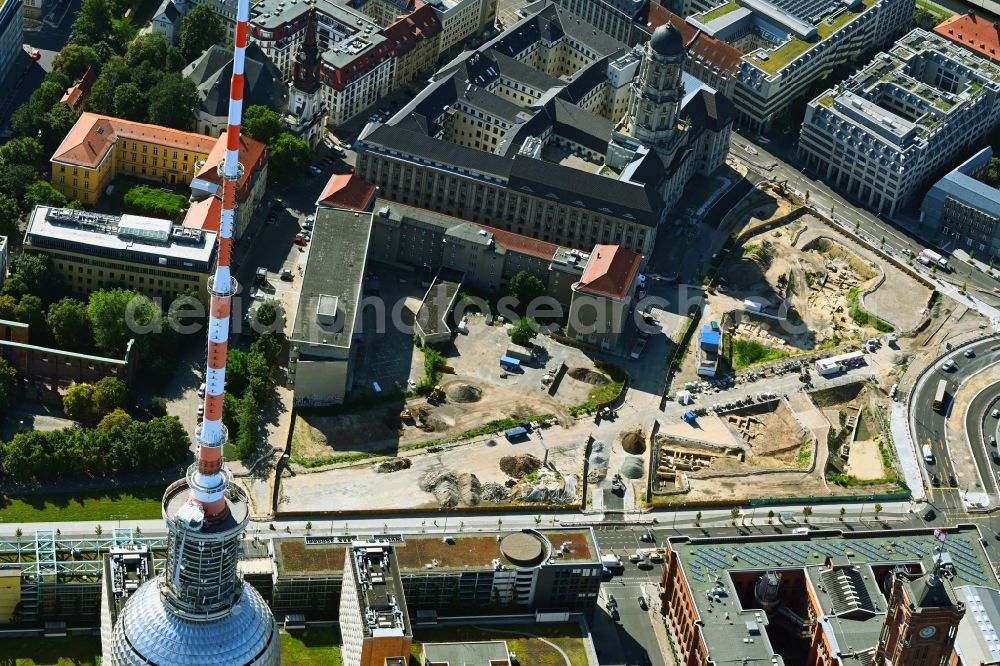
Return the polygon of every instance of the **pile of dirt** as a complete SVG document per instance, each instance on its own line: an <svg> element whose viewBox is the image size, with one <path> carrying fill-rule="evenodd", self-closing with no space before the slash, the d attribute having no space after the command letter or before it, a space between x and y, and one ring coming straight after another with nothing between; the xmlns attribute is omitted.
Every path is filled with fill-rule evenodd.
<svg viewBox="0 0 1000 666"><path fill-rule="evenodd" d="M456 475L449 469L443 466L438 466L429 470L422 475L417 486L422 490L433 494L442 508L450 508L458 505L459 495Z"/></svg>
<svg viewBox="0 0 1000 666"><path fill-rule="evenodd" d="M620 472L623 477L630 479L638 479L642 477L644 472L644 463L642 457L630 456L621 464Z"/></svg>
<svg viewBox="0 0 1000 666"><path fill-rule="evenodd" d="M508 499L509 495L508 491L503 485L493 482L488 482L482 485L480 496L482 500L495 502L497 503Z"/></svg>
<svg viewBox="0 0 1000 666"><path fill-rule="evenodd" d="M478 387L466 384L460 384L448 392L448 396L449 400L459 403L474 403L479 401L482 397L482 390Z"/></svg>
<svg viewBox="0 0 1000 666"><path fill-rule="evenodd" d="M530 454L523 454L516 456L505 456L500 459L499 464L500 470L512 478L519 479L538 470L541 466L541 460Z"/></svg>
<svg viewBox="0 0 1000 666"><path fill-rule="evenodd" d="M644 439L644 435L641 429L625 432L620 435L622 445L626 452L636 455L640 455L644 453L646 446Z"/></svg>
<svg viewBox="0 0 1000 666"><path fill-rule="evenodd" d="M410 468L412 463L409 458L403 457L383 461L374 465L374 471L377 473L389 473Z"/></svg>
<svg viewBox="0 0 1000 666"><path fill-rule="evenodd" d="M470 473L463 473L458 476L458 491L462 502L470 507L479 504L482 489L482 485L476 476Z"/></svg>
<svg viewBox="0 0 1000 666"><path fill-rule="evenodd" d="M609 384L611 380L605 375L597 371L591 369L579 367L575 367L568 370L567 374L573 379L596 386L600 386Z"/></svg>

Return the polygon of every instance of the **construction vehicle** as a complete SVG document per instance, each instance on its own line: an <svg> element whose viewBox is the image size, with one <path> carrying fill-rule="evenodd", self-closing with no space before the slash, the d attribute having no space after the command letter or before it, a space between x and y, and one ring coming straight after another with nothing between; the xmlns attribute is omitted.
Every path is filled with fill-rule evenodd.
<svg viewBox="0 0 1000 666"><path fill-rule="evenodd" d="M400 412L400 419L405 422L413 422L413 414L409 409L405 409Z"/></svg>
<svg viewBox="0 0 1000 666"><path fill-rule="evenodd" d="M781 195L785 195L787 192L787 179L780 181L776 181L771 184L771 190L775 193Z"/></svg>
<svg viewBox="0 0 1000 666"><path fill-rule="evenodd" d="M436 385L428 396L427 399L428 403L433 404L437 404L444 401L445 397L445 393L441 385Z"/></svg>

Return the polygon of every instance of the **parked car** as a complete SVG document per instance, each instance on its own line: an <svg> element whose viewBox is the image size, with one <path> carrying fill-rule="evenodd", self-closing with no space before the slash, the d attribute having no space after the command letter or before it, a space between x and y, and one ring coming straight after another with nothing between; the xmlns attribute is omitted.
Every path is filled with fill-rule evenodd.
<svg viewBox="0 0 1000 666"><path fill-rule="evenodd" d="M947 359L940 367L940 369L947 372L955 369L956 365L953 359Z"/></svg>
<svg viewBox="0 0 1000 666"><path fill-rule="evenodd" d="M197 393L199 397L203 397L205 395L206 389L207 388L206 383L203 382L199 385Z"/></svg>
<svg viewBox="0 0 1000 666"><path fill-rule="evenodd" d="M308 245L308 240L304 237L300 235L296 235L293 241L295 244L303 247Z"/></svg>
<svg viewBox="0 0 1000 666"><path fill-rule="evenodd" d="M285 267L281 272L280 279L284 281L293 281L293 274L291 270Z"/></svg>
<svg viewBox="0 0 1000 666"><path fill-rule="evenodd" d="M645 597L646 596L639 596L638 599L638 603L641 609L645 611L648 610L648 603Z"/></svg>
<svg viewBox="0 0 1000 666"><path fill-rule="evenodd" d="M32 49L32 50L30 54L30 58L33 60L39 60L41 55L39 50L37 49Z"/></svg>
<svg viewBox="0 0 1000 666"><path fill-rule="evenodd" d="M923 519L926 521L930 521L936 519L936 513L933 508L929 508L923 515Z"/></svg>
<svg viewBox="0 0 1000 666"><path fill-rule="evenodd" d="M314 175L319 175L323 172L322 171L318 166L313 165L309 167L309 171Z"/></svg>

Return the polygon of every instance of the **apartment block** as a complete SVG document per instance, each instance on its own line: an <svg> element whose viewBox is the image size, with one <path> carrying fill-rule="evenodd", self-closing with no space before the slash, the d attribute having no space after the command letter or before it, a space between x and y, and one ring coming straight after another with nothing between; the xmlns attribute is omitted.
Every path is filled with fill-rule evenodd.
<svg viewBox="0 0 1000 666"><path fill-rule="evenodd" d="M1000 67L938 35L917 28L898 41L888 52L882 53L848 80L810 100L799 137L799 154L806 166L818 174L823 181L839 189L869 208L892 215L903 206L919 203L913 199L957 159L979 148L1000 121Z"/></svg>
<svg viewBox="0 0 1000 666"><path fill-rule="evenodd" d="M691 15L686 19L694 28L709 37L729 43L742 53L732 97L738 113L738 124L756 132L767 131L778 117L787 112L793 102L811 93L814 86L823 81L839 66L853 63L862 54L885 46L910 25L914 9L914 0L732 0L714 8ZM798 118L788 118L792 124L797 124Z"/></svg>
<svg viewBox="0 0 1000 666"><path fill-rule="evenodd" d="M558 0L557 4L567 9L588 23L617 40L624 43L632 43L633 25L648 5L656 4L653 0Z"/></svg>
<svg viewBox="0 0 1000 666"><path fill-rule="evenodd" d="M171 221L131 215L113 216L69 209L36 206L29 217L24 240L24 251L44 255L50 259L53 270L64 280L72 292L85 297L94 290L107 287L124 286L151 297L169 299L189 291L207 300L207 279L214 267L217 233L175 226Z"/></svg>
<svg viewBox="0 0 1000 666"><path fill-rule="evenodd" d="M993 154L991 147L986 147L955 168L934 184L925 194L921 207L919 228L921 235L935 239L935 245L946 249L961 248L972 252L982 260L1000 255L1000 190L984 182Z"/></svg>

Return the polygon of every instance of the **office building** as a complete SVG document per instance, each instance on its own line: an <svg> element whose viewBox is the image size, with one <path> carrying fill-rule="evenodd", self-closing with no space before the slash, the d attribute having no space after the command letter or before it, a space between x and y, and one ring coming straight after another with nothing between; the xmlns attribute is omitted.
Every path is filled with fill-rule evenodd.
<svg viewBox="0 0 1000 666"><path fill-rule="evenodd" d="M22 0L0 0L0 80L6 77L11 68L22 53L25 8Z"/></svg>
<svg viewBox="0 0 1000 666"><path fill-rule="evenodd" d="M710 173L724 162L731 123L726 104L718 94L690 78L690 93L682 81L683 43L671 27L663 27L647 46L631 51L556 4L538 4L532 13L480 48L463 54L436 74L430 85L385 124L369 123L358 140L357 175L379 187L381 197L588 252L595 244L619 244L644 254L652 249L656 229L692 178ZM712 121L697 125L682 119L707 117L685 108L704 101Z"/></svg>
<svg viewBox="0 0 1000 666"><path fill-rule="evenodd" d="M933 179L957 159L980 147L1000 121L1000 67L933 33L916 29L897 42L888 52L882 53L848 80L820 94L808 104L799 139L799 155L804 164L824 182L845 192L849 197L874 210L891 215L904 206L920 203L915 199Z"/></svg>
<svg viewBox="0 0 1000 666"><path fill-rule="evenodd" d="M689 16L686 21L709 37L730 43L742 53L733 94L740 125L756 132L768 131L776 119L787 114L793 102L811 93L814 86L823 81L839 66L852 64L863 54L890 44L900 32L909 27L914 11L914 0L821 0L817 3L798 0L731 0L726 3ZM795 127L800 119L785 117L788 123Z"/></svg>
<svg viewBox="0 0 1000 666"><path fill-rule="evenodd" d="M314 233L301 283L299 298L291 329L287 386L293 387L295 404L301 406L338 404L343 402L353 384L354 364L357 356L356 339L358 323L362 313L359 306L366 272L373 221L373 213L321 207L316 210Z"/></svg>
<svg viewBox="0 0 1000 666"><path fill-rule="evenodd" d="M926 529L862 532L825 532L820 536L750 537L737 543L706 539L673 538L668 541L661 596L663 615L677 641L680 663L695 666L719 666L732 663L805 664L812 666L852 666L918 664L957 664L951 652L964 612L963 589L997 588L997 580L974 527L945 529L946 535Z"/></svg>
<svg viewBox="0 0 1000 666"><path fill-rule="evenodd" d="M36 206L28 218L23 251L47 256L54 272L62 278L72 292L84 297L96 290L107 287L124 286L151 297L169 299L188 291L206 299L208 277L213 269L217 250L217 233L185 228L166 220L130 215L115 216L68 209Z"/></svg>
<svg viewBox="0 0 1000 666"><path fill-rule="evenodd" d="M167 184L189 184L196 173L199 161L205 160L216 143L215 139L202 135L85 112L77 120L52 157L51 184L70 200L78 200L87 205L95 203L105 192L114 177L121 175Z"/></svg>
<svg viewBox="0 0 1000 666"><path fill-rule="evenodd" d="M479 614L530 613L540 610L578 612L590 616L597 603L602 571L598 546L591 528L542 528L534 530L466 534L446 531L440 534L352 536L308 536L304 538L275 538L269 541L275 569L270 583L271 607L275 614L305 614L308 620L338 616L344 580L344 557L353 542L379 540L393 546L408 612L412 620Z"/></svg>
<svg viewBox="0 0 1000 666"><path fill-rule="evenodd" d="M232 72L233 57L229 50L219 45L212 45L182 71L182 75L191 80L198 89L199 103L195 110L195 128L197 132L212 137L219 137L227 128L227 109L229 98L229 83ZM255 43L247 47L245 70L245 90L244 107L259 105L267 107L282 115L287 104L288 92L280 72Z"/></svg>
<svg viewBox="0 0 1000 666"><path fill-rule="evenodd" d="M935 245L947 248L959 248L970 251L983 260L1000 255L1000 190L984 182L993 154L990 146L981 150L944 176L929 189L924 197L921 209L919 230L923 236L935 239Z"/></svg>
<svg viewBox="0 0 1000 666"><path fill-rule="evenodd" d="M398 660L402 666L408 664L412 642L412 631L393 545L376 542L357 541L346 548L342 590L340 598L339 621L342 643L341 657L345 666L385 666Z"/></svg>
<svg viewBox="0 0 1000 666"><path fill-rule="evenodd" d="M626 248L617 246L597 245L590 254L583 256L584 268L580 280L572 286L572 298L566 335L604 349L616 349L631 312L638 287L639 270L642 263L642 256Z"/></svg>
<svg viewBox="0 0 1000 666"><path fill-rule="evenodd" d="M426 5L420 2L399 3L381 0L348 3L320 0L315 5L319 61L318 78L329 125L336 126L356 116L402 85L430 69L448 42L460 42L481 29L485 9L492 0L465 0L456 4ZM310 5L267 0L254 5L250 34L287 79L293 77L296 52L308 33Z"/></svg>
<svg viewBox="0 0 1000 666"><path fill-rule="evenodd" d="M997 22L976 15L971 13L954 15L936 26L933 31L937 34L956 43L973 52L996 63L1000 63L1000 29Z"/></svg>

